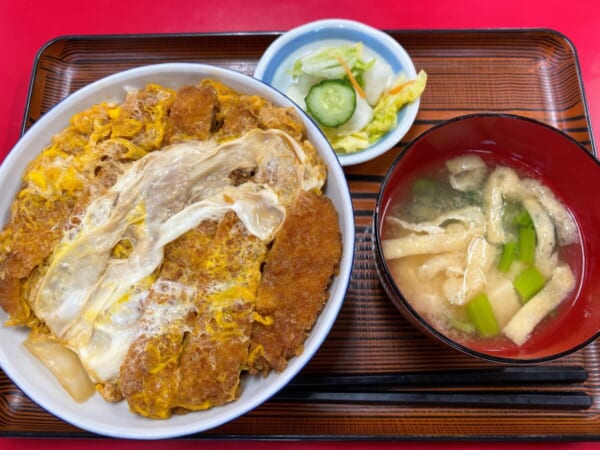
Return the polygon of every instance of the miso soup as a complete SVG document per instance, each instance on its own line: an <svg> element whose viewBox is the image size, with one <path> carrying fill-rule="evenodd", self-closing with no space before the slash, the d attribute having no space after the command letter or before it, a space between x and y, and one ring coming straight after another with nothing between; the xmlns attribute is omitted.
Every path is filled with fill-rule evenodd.
<svg viewBox="0 0 600 450"><path fill-rule="evenodd" d="M569 211L543 182L518 169L486 159L481 155L471 153L454 157L420 174L398 192L387 210L382 229L382 249L393 278L410 305L435 328L455 339L481 342L482 348L491 349L506 346L524 346L556 315L559 307L564 307L576 287L581 243L577 226Z"/></svg>

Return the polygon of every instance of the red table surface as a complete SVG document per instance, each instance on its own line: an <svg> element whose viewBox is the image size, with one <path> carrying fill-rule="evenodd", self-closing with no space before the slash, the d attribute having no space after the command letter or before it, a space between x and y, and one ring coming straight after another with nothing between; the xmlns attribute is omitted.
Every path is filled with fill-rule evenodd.
<svg viewBox="0 0 600 450"><path fill-rule="evenodd" d="M16 1L0 0L0 90L0 159L6 155L18 140L35 55L45 43L59 36L89 34L179 33L259 31L284 31L312 20L337 17L358 20L381 29L479 29L502 28L548 28L562 33L571 41L577 52L595 143L600 142L595 126L600 120L600 10L595 0L583 1L547 0L543 2L523 0L488 1L484 0L425 0L413 1L385 0L362 2L358 1L288 0L279 1L259 0L179 0L175 1L155 0L146 1L98 0L91 2L68 0L53 2L38 0ZM574 450L600 449L600 442L544 442L540 439L526 442L399 442L287 441L283 442L245 441L202 441L182 440L149 442L101 439L88 440L12 439L0 439L0 449L16 448L73 449L84 446L90 450L144 449L149 450L162 448L187 449L206 447L213 449L327 449L349 448L372 449L404 448L409 449L439 448L450 449L485 448L489 450L512 449L556 448Z"/></svg>

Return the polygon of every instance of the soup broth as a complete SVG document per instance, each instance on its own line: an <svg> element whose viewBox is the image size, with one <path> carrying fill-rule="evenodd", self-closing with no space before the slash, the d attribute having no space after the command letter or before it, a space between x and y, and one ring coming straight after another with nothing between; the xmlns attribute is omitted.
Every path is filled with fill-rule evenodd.
<svg viewBox="0 0 600 450"><path fill-rule="evenodd" d="M576 223L567 209L547 186L520 168L491 160L487 155L470 153L453 157L440 164L428 168L399 188L388 205L381 232L383 253L391 274L404 297L415 311L441 333L486 352L516 351L520 348L552 336L560 322L561 311L570 307L578 284L578 275L581 271L581 243Z"/></svg>

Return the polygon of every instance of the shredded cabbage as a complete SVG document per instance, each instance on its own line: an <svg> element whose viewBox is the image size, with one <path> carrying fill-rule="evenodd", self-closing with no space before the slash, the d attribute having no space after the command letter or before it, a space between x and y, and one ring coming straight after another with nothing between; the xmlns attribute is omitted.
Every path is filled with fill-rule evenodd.
<svg viewBox="0 0 600 450"><path fill-rule="evenodd" d="M418 74L414 82L405 83L402 76L396 83L396 86L406 83L395 95L388 92L393 91L394 87L380 98L374 109L374 117L370 124L365 129L369 137L371 143L379 139L392 128L397 124L397 113L403 106L416 100L424 91L427 81L427 75L425 71L421 70Z"/></svg>
<svg viewBox="0 0 600 450"><path fill-rule="evenodd" d="M359 42L353 45L325 48L316 52L306 55L295 62L291 71L291 75L295 78L299 78L305 75L311 75L320 77L323 79L328 79L345 78L346 72L339 59L343 59L350 68L355 77L360 77L361 74L375 63L375 59L365 60L362 58L363 44Z"/></svg>

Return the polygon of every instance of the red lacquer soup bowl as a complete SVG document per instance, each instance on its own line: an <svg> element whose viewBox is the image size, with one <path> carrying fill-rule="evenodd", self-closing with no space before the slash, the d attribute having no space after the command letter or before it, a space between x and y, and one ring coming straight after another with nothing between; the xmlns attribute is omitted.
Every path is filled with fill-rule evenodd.
<svg viewBox="0 0 600 450"><path fill-rule="evenodd" d="M553 360L580 349L600 336L600 195L600 164L596 158L576 141L561 131L533 119L505 114L484 113L457 117L434 127L416 138L396 159L388 170L379 193L374 214L374 240L373 247L377 269L382 285L393 303L411 323L430 336L464 353L490 361L506 363L529 363ZM418 312L422 310L414 305L404 289L399 286L391 259L386 257L384 241L389 238L389 217L408 196L415 181L444 167L445 162L461 155L477 155L491 171L498 166L508 167L518 173L521 179L532 179L549 188L571 217L577 237L574 242L559 249L560 261L570 267L574 280L568 294L532 328L526 341L517 344L514 340L507 338L502 327L495 335L484 337L464 327L442 329L431 320ZM487 183L477 190L483 197Z"/></svg>

